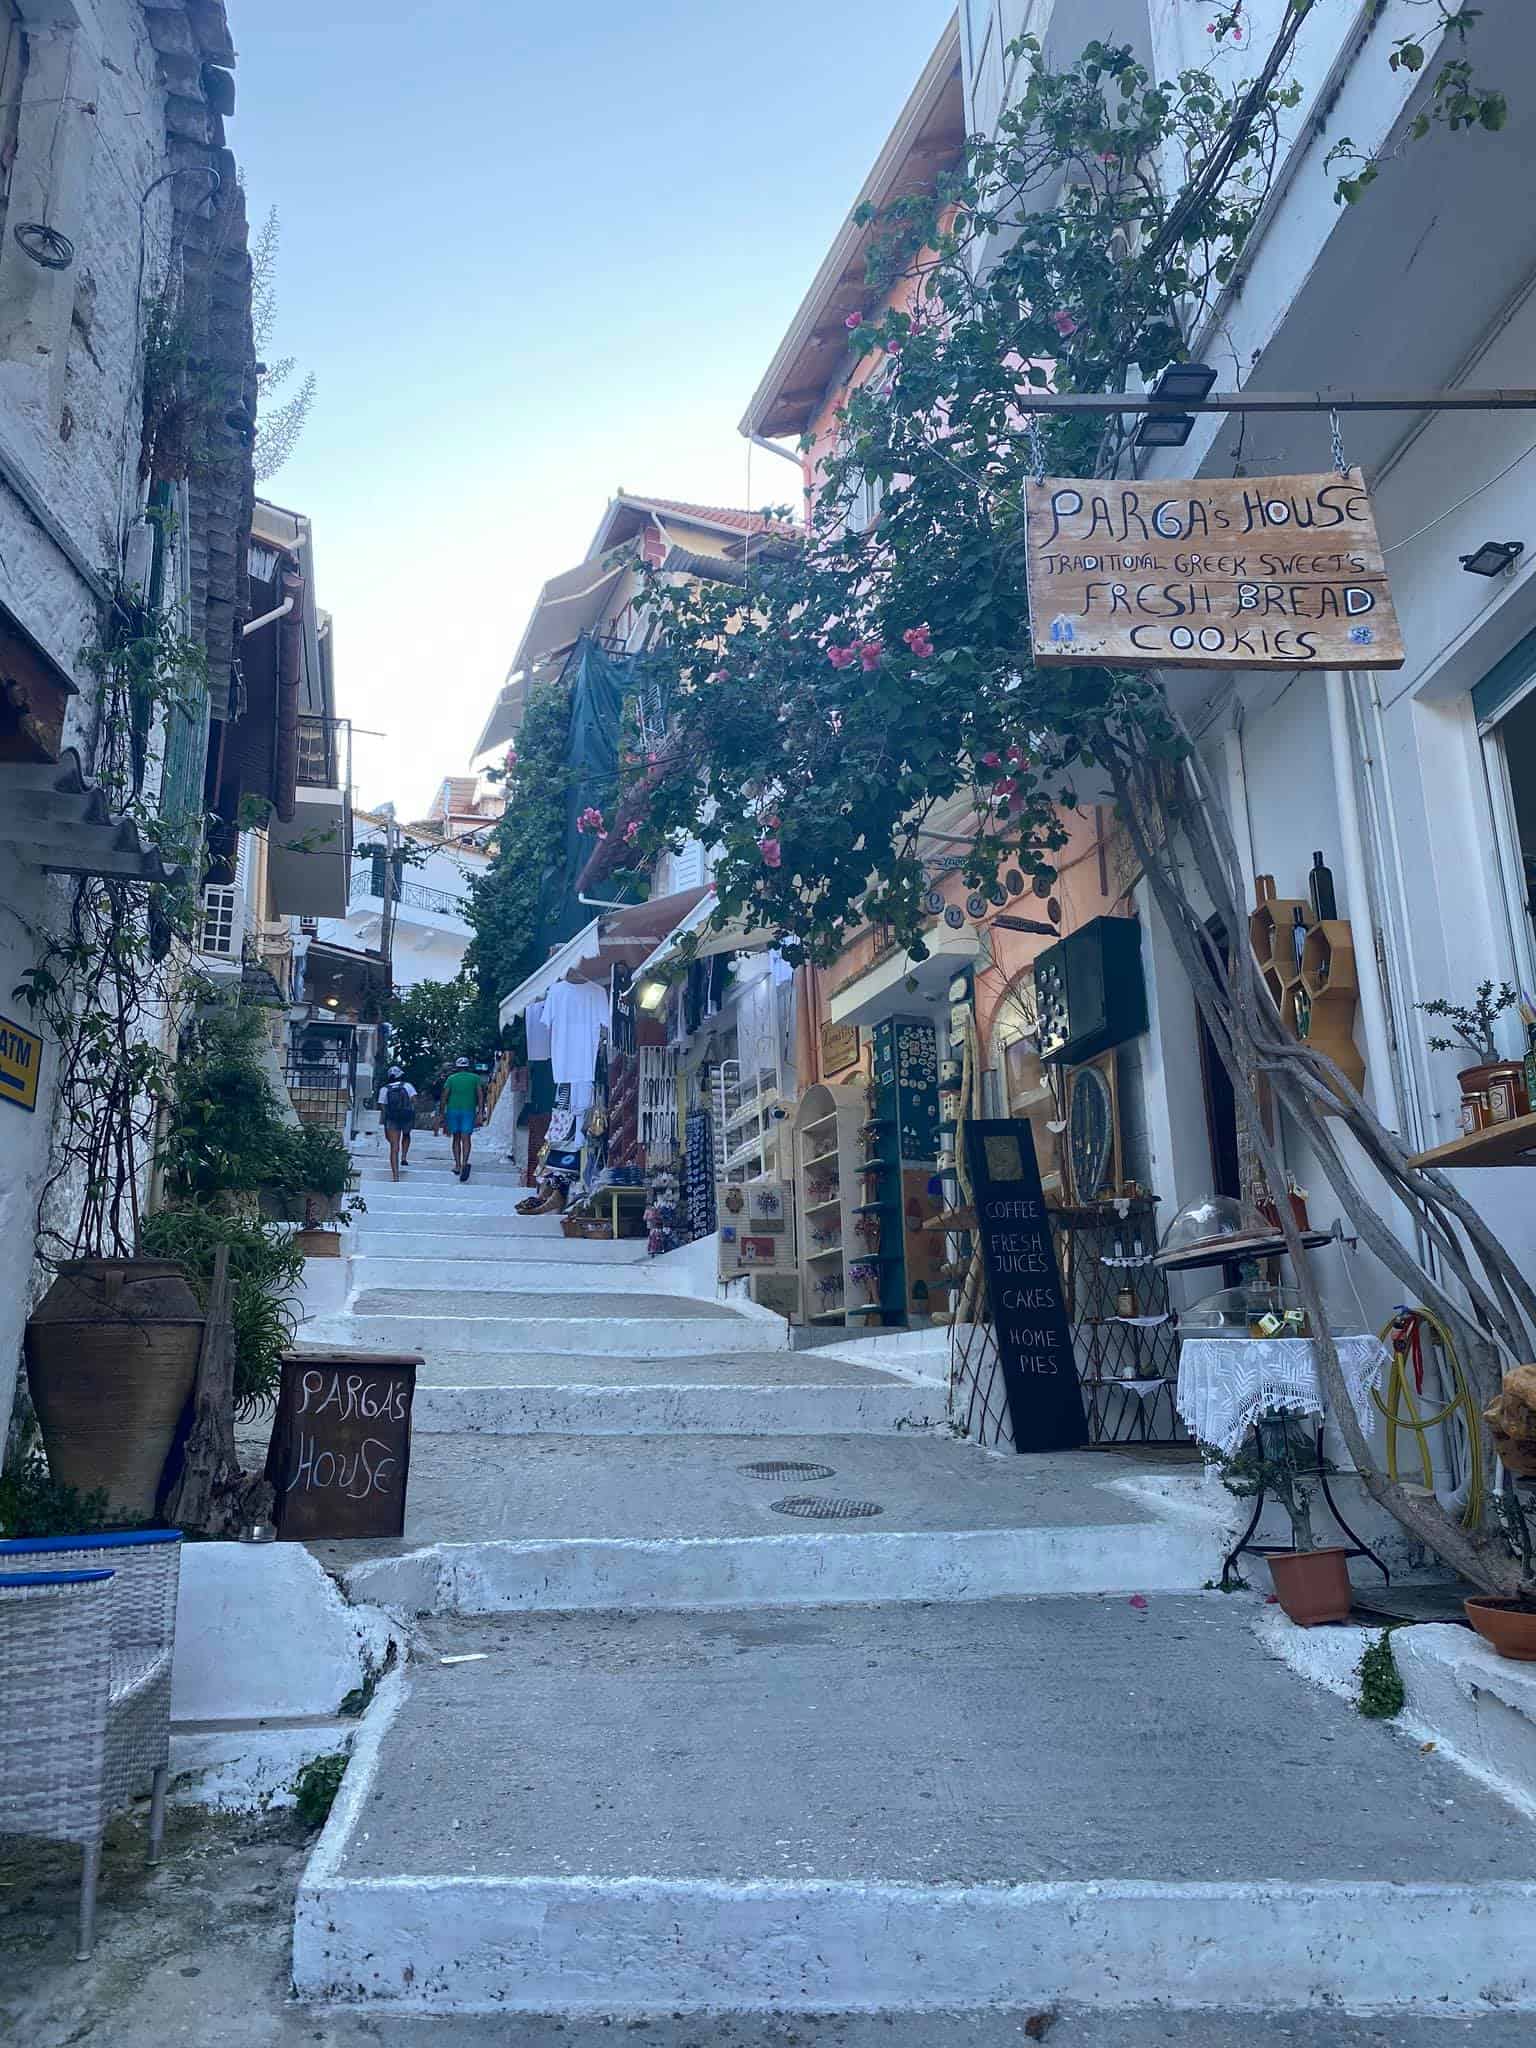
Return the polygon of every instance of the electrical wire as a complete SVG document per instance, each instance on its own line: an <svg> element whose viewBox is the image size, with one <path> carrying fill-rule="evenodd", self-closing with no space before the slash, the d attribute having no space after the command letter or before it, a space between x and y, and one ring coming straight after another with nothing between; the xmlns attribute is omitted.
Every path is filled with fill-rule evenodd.
<svg viewBox="0 0 1536 2048"><path fill-rule="evenodd" d="M1533 443L1494 476L1478 486L1456 503L1445 509L1425 525L1412 534L1382 549L1383 555L1388 555L1409 545L1470 503L1477 497L1501 481L1532 454L1536 452L1536 443Z"/></svg>

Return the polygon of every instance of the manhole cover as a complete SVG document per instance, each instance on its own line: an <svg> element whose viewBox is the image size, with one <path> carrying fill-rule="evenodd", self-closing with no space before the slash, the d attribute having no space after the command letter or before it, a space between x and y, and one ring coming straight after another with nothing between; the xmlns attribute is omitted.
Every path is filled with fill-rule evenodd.
<svg viewBox="0 0 1536 2048"><path fill-rule="evenodd" d="M764 1460L741 1465L737 1468L744 1476L768 1480L789 1479L805 1481L824 1479L835 1475L834 1469L820 1464L788 1460Z"/></svg>
<svg viewBox="0 0 1536 2048"><path fill-rule="evenodd" d="M849 1519L876 1516L883 1512L882 1505L872 1502L821 1496L790 1496L771 1504L774 1512L801 1518L816 1519Z"/></svg>

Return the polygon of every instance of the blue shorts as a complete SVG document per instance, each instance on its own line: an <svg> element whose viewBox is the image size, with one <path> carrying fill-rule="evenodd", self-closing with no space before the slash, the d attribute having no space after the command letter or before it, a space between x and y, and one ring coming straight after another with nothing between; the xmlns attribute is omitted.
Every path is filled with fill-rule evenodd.
<svg viewBox="0 0 1536 2048"><path fill-rule="evenodd" d="M444 1112L445 1128L450 1135L472 1135L475 1128L475 1112L471 1110L450 1110Z"/></svg>

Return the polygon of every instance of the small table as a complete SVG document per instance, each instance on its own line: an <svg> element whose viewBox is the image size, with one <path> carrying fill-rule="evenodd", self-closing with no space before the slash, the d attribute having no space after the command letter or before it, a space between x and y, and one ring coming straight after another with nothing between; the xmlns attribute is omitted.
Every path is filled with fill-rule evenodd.
<svg viewBox="0 0 1536 2048"><path fill-rule="evenodd" d="M607 1203L610 1228L614 1239L620 1238L620 1215L624 1208L643 1211L650 1198L650 1191L647 1187L628 1184L611 1184L593 1191L587 1198L594 1212L598 1212L600 1204Z"/></svg>
<svg viewBox="0 0 1536 2048"><path fill-rule="evenodd" d="M1324 1454L1323 1432L1326 1404L1318 1378L1316 1343L1304 1338L1188 1337L1181 1341L1176 1397L1177 1410L1199 1440L1226 1456L1236 1455L1248 1433L1267 1417L1291 1413L1317 1416L1314 1435L1317 1475L1328 1510L1351 1544L1347 1554L1369 1557L1390 1583L1388 1568L1346 1522L1332 1494ZM1363 1429L1371 1426L1373 1391L1391 1356L1384 1343L1375 1335L1345 1335L1335 1339L1351 1402ZM1263 1512L1267 1492L1261 1487L1247 1528L1223 1561L1224 1586L1240 1554L1288 1554L1293 1545L1255 1544L1250 1540Z"/></svg>

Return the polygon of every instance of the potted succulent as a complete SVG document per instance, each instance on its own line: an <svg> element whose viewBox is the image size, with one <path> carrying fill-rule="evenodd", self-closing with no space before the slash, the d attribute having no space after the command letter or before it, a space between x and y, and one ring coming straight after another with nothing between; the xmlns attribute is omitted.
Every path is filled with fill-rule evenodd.
<svg viewBox="0 0 1536 2048"><path fill-rule="evenodd" d="M1296 1418L1282 1411L1273 1411L1261 1417L1249 1441L1237 1454L1220 1460L1223 1483L1237 1499L1255 1499L1262 1491L1281 1501L1291 1526L1292 1551L1272 1553L1266 1557L1278 1602L1294 1625L1305 1627L1347 1619L1353 1599L1346 1550L1341 1546L1317 1546L1311 1517L1312 1483L1319 1474L1310 1443Z"/></svg>
<svg viewBox="0 0 1536 2048"><path fill-rule="evenodd" d="M1463 1128L1469 1132L1529 1113L1523 1061L1501 1059L1494 1032L1498 1019L1520 1001L1515 987L1506 981L1496 989L1491 978L1479 983L1471 1005L1454 1004L1444 997L1417 1004L1427 1016L1447 1022L1454 1036L1432 1035L1426 1040L1430 1050L1438 1052L1471 1051L1476 1063L1457 1072L1461 1090Z"/></svg>

